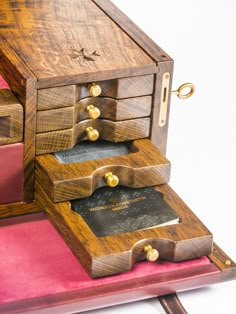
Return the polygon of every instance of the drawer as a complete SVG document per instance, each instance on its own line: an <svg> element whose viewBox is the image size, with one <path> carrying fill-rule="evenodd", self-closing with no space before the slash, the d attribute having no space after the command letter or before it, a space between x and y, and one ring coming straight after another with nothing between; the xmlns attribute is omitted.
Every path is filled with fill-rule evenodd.
<svg viewBox="0 0 236 314"><path fill-rule="evenodd" d="M96 84L101 88L101 92L100 96L113 98L118 99L128 98L149 95L153 94L154 82L154 75L146 75L142 76L132 77L103 81L100 81L95 83L93 82L83 84L63 86L54 88L42 89L38 91L37 110L46 110L64 107L69 107L73 105L80 100L89 96L92 96L90 89L92 83Z"/></svg>
<svg viewBox="0 0 236 314"><path fill-rule="evenodd" d="M158 252L160 261L155 262L161 266L165 261L179 262L196 258L210 254L212 250L213 240L212 234L194 214L175 192L166 184L155 187L155 191L159 193L165 205L173 209L177 216L181 218L179 223L175 223L167 226L155 226L145 229L98 237L92 229L91 221L87 221L78 213L72 210L73 204L70 202L53 203L49 196L48 190L44 188L48 185L47 184L36 181L36 192L35 197L36 201L47 213L51 221L64 239L89 275L94 278L116 274L132 269L135 263L150 258L148 254L147 247ZM104 198L109 196L102 194L98 201L96 210L109 210L101 208L105 204L120 204L120 198L110 196L105 203ZM94 210L91 198L81 200L85 209L88 208ZM138 193L130 199L130 204L135 201L139 201ZM110 223L104 219L104 225Z"/></svg>
<svg viewBox="0 0 236 314"><path fill-rule="evenodd" d="M92 135L90 134L97 134L98 138L101 139L114 142L119 142L143 138L149 137L150 123L150 118L140 118L142 119L137 119L114 122L114 121L102 119L92 120L85 120L80 122L76 124L73 128L64 130L36 134L36 153L37 155L64 150L70 149L74 147L78 142L83 141L89 139Z"/></svg>
<svg viewBox="0 0 236 314"><path fill-rule="evenodd" d="M117 121L140 118L149 116L151 114L152 98L151 96L145 96L141 97L129 98L120 100L104 97L88 97L81 100L74 105L74 106L49 110L37 111L37 133L66 129L71 128L77 123L83 120L91 118L92 120L94 117L93 113L97 113L100 115L95 118L109 119L110 120ZM94 108L89 110L92 105ZM99 110L98 112L96 108Z"/></svg>
<svg viewBox="0 0 236 314"><path fill-rule="evenodd" d="M79 198L88 197L97 189L104 186L109 185L117 179L120 185L136 188L161 184L165 183L169 180L170 172L170 163L163 154L154 146L150 140L145 139L143 140L136 140L125 144L129 153L113 157L93 159L95 155L93 145L87 153L90 157L89 161L76 162L67 164L59 162L54 155L50 154L43 155L36 157L36 180L38 184L44 186L47 193L54 203ZM112 173L111 180L106 174ZM73 152L65 152L65 154L73 154ZM102 144L101 150L104 148Z"/></svg>
<svg viewBox="0 0 236 314"><path fill-rule="evenodd" d="M7 89L2 89L4 90L0 90L0 145L10 144L23 141L23 107L15 97L11 91Z"/></svg>

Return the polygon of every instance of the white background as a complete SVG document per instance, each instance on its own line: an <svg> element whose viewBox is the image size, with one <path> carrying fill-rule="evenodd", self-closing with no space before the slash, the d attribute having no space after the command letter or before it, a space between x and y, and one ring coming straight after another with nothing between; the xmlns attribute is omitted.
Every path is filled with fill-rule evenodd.
<svg viewBox="0 0 236 314"><path fill-rule="evenodd" d="M196 85L196 94L189 100L181 101L176 97L172 97L167 156L172 164L172 171L170 184L212 232L216 242L226 251L229 256L236 260L236 180L236 79L236 1L232 0L177 0L147 0L143 1L127 0L112 0L125 13L174 59L175 65L173 87L177 87L188 80ZM178 293L186 309L191 314L206 313L236 313L236 280L196 290ZM156 298L148 300L87 312L91 314L144 313L164 313Z"/></svg>

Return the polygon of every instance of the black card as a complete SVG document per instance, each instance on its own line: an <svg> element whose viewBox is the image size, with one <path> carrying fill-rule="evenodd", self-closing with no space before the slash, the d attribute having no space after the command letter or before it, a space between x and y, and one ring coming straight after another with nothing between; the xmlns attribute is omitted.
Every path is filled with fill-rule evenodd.
<svg viewBox="0 0 236 314"><path fill-rule="evenodd" d="M163 194L150 187L135 189L119 186L114 188L104 187L96 190L92 196L85 198L71 201L72 210L78 213L84 220L97 237L102 237L155 227L177 223L179 222L179 218L173 209L169 207L163 199Z"/></svg>

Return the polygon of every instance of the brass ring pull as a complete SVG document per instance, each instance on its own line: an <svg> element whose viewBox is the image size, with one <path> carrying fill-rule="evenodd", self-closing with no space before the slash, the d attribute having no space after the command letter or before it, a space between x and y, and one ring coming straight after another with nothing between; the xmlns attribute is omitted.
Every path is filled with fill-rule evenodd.
<svg viewBox="0 0 236 314"><path fill-rule="evenodd" d="M116 187L119 183L119 178L111 172L107 172L105 175L106 184L110 187Z"/></svg>
<svg viewBox="0 0 236 314"><path fill-rule="evenodd" d="M176 95L181 99L186 99L190 97L194 94L195 90L195 86L191 83L186 83L182 84L177 90L172 91L173 96L174 95ZM189 88L189 91L187 92L184 90L188 90Z"/></svg>

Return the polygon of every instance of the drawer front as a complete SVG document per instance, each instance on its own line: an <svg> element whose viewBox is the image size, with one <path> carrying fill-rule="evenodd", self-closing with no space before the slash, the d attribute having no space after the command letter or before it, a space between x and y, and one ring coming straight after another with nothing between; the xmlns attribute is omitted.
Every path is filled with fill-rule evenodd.
<svg viewBox="0 0 236 314"><path fill-rule="evenodd" d="M132 140L137 139L146 138L149 136L150 122L150 118L144 118L140 119L137 119L115 122L108 120L104 120L100 119L96 120L86 120L82 121L74 126L73 128L64 130L51 132L41 133L36 135L36 154L38 155L52 152L56 152L61 150L65 150L73 148L77 143L81 141L88 140L89 136L88 128L92 128L99 133L99 139L115 142L119 142Z"/></svg>
<svg viewBox="0 0 236 314"><path fill-rule="evenodd" d="M15 143L23 141L23 108L22 106L10 90L5 89L0 91L0 145Z"/></svg>
<svg viewBox="0 0 236 314"><path fill-rule="evenodd" d="M50 110L38 111L37 114L37 133L41 133L46 132L71 128L77 123L83 120L90 118L89 107L91 105L99 109L100 113L99 118L103 119L107 119L117 121L140 118L149 116L151 114L152 96L144 96L142 97L138 97L119 100L111 99L113 98L101 97L96 98L94 97L90 97L83 99L78 102L73 106L69 107Z"/></svg>
<svg viewBox="0 0 236 314"><path fill-rule="evenodd" d="M149 95L153 94L154 75L146 75L142 76L102 81L96 82L96 84L100 86L101 90L100 96L114 98L119 99ZM47 110L64 107L69 107L73 105L80 100L87 97L91 96L89 91L90 83L64 86L60 87L44 89L39 90L38 93L37 110Z"/></svg>
<svg viewBox="0 0 236 314"><path fill-rule="evenodd" d="M100 158L92 160L65 164L58 161L54 155L49 154L36 157L36 181L44 186L53 202L57 202L90 196L97 188L104 186L109 185L106 176L107 173L111 173L117 176L120 185L137 188L142 187L163 184L169 180L170 172L170 163L148 139L142 140L135 140L128 145L129 149L129 154L125 154L120 156ZM91 153L91 160L94 154Z"/></svg>

